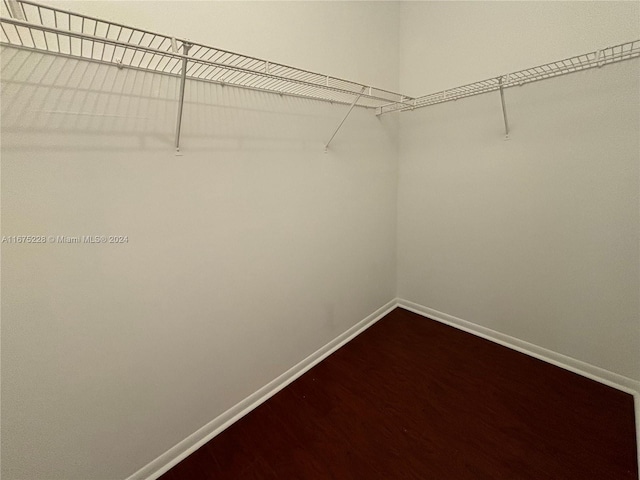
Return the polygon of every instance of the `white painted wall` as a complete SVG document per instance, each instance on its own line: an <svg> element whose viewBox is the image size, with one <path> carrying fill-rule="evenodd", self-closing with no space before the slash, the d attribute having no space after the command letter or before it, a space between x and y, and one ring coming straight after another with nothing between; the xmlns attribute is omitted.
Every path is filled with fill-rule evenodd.
<svg viewBox="0 0 640 480"><path fill-rule="evenodd" d="M633 378L639 379L638 136L639 129L637 61L506 91L513 138L504 143L498 96L486 95L401 115L400 178L397 171L398 117L375 118L369 111L356 110L334 141L332 153L324 155L321 148L346 108L189 82L181 158L174 157L172 146L177 90L175 79L10 50L2 52L2 234L129 235L127 245L5 245L2 254L2 478L123 479L393 298L396 292L396 250L399 296ZM418 95L637 37L638 3L456 3L282 2L72 2L58 5L246 53Z"/></svg>
<svg viewBox="0 0 640 480"><path fill-rule="evenodd" d="M604 68L506 90L505 95L512 132L510 141L505 140L498 92L414 111L401 117L398 215L398 296L636 380L640 379L639 230L640 83L638 59ZM640 37L640 3L580 2L449 3L402 4L401 25L401 90L426 93ZM417 62L414 58L429 58L430 62Z"/></svg>
<svg viewBox="0 0 640 480"><path fill-rule="evenodd" d="M397 165L397 118L378 119L372 111L356 109L325 156L322 146L345 113L346 107L190 82L187 89L182 157L174 157L172 146L178 84L173 78L8 49L2 51L2 235L128 235L126 245L2 245L2 479L122 480L395 297ZM111 19L136 23L138 19L118 18L121 11L147 12L147 27L189 33L204 18L215 19L230 41L194 33L191 38L243 51L241 40L251 41L255 55L277 53L276 59L340 75L366 78L376 84L392 86L397 82L397 5L371 3L274 5L199 3L197 14L163 2L161 16L154 5L109 3ZM371 51L388 51L388 58L372 60L359 43L365 38ZM336 57L316 55L321 45ZM345 49L348 39L357 44L358 52Z"/></svg>

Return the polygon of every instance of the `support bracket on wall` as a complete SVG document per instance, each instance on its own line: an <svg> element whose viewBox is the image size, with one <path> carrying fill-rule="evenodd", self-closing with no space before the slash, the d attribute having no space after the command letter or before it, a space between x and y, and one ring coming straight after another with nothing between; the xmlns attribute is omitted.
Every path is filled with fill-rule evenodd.
<svg viewBox="0 0 640 480"><path fill-rule="evenodd" d="M325 145L325 149L324 150L327 154L329 145L344 123L355 106L360 98L364 93L367 87L362 87L360 92L355 98L351 104L349 109L329 140Z"/></svg>
<svg viewBox="0 0 640 480"><path fill-rule="evenodd" d="M505 140L509 140L509 127L505 101L503 83L503 76L498 78L498 79L503 115L505 130ZM505 77L504 83L509 83L509 77L508 73Z"/></svg>
<svg viewBox="0 0 640 480"><path fill-rule="evenodd" d="M182 65L180 81L180 88L178 108L175 139L176 156L181 156L180 147L180 141L182 118L183 110L186 79L186 74L188 65L188 61L187 57L189 50L192 46L192 44L186 42L182 44L183 55L186 55L182 59ZM172 47L177 50L176 40L172 38Z"/></svg>

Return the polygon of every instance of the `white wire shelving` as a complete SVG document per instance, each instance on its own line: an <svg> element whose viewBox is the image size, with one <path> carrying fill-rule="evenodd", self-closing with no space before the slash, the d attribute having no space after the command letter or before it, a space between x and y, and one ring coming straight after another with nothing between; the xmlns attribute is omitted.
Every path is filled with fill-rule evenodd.
<svg viewBox="0 0 640 480"><path fill-rule="evenodd" d="M36 51L131 69L155 72L180 78L175 146L179 153L183 103L186 80L195 80L284 95L349 105L349 110L325 146L325 151L355 106L375 109L377 115L407 111L495 91L500 91L507 139L509 132L503 89L602 66L640 56L640 40L633 41L423 96L413 97L363 84L217 48L162 34L25 0L0 0L0 45Z"/></svg>
<svg viewBox="0 0 640 480"><path fill-rule="evenodd" d="M361 95L358 106L373 108L402 99L401 94L347 80L212 47L182 39L81 14L26 0L2 0L0 43L108 64L178 76L182 74L183 59L187 59L186 78L289 95L293 95L349 105L355 96Z"/></svg>
<svg viewBox="0 0 640 480"><path fill-rule="evenodd" d="M186 80L195 80L347 105L369 108L377 108L392 102L402 101L404 97L400 94L379 88L209 46L174 37L89 16L26 0L3 0L0 4L0 44L111 65L119 67L155 72L181 78L175 146L179 153L183 103Z"/></svg>
<svg viewBox="0 0 640 480"><path fill-rule="evenodd" d="M640 57L640 40L635 40L595 51L533 67L507 74L430 94L410 99L390 103L378 108L378 115L398 111L406 111L472 96L500 90L506 88L525 84L602 66L634 58Z"/></svg>

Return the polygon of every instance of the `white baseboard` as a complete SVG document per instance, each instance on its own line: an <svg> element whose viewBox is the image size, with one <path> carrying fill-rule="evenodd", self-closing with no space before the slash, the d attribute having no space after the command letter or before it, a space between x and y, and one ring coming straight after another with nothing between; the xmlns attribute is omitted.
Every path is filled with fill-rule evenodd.
<svg viewBox="0 0 640 480"><path fill-rule="evenodd" d="M415 313L483 338L536 358L630 394L634 396L636 434L636 443L638 450L638 462L640 466L640 382L573 358L496 331L410 301L398 298L397 302L398 306Z"/></svg>
<svg viewBox="0 0 640 480"><path fill-rule="evenodd" d="M510 336L436 310L402 299L394 299L312 354L266 385L189 436L130 476L126 480L154 480L220 433L281 390L397 307L402 308L515 350L568 370L633 395L635 404L637 442L640 462L640 382Z"/></svg>
<svg viewBox="0 0 640 480"><path fill-rule="evenodd" d="M397 307L397 301L395 298L337 337L272 381L189 436L127 478L127 480L154 480L241 418L260 405L356 336L368 328Z"/></svg>
<svg viewBox="0 0 640 480"><path fill-rule="evenodd" d="M640 392L640 382L573 358L476 324L448 314L402 299L398 299L398 306L418 314L424 316L502 345L589 378L604 384L631 394Z"/></svg>

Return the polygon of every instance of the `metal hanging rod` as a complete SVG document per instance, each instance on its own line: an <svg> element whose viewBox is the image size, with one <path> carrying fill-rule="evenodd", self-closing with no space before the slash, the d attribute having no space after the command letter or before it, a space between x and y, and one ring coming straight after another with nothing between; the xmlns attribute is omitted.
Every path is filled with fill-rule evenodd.
<svg viewBox="0 0 640 480"><path fill-rule="evenodd" d="M395 101L377 108L377 115L399 111L407 111L494 91L501 91L505 88L517 86L584 70L598 67L634 58L640 57L640 39L576 56L507 74L419 97L409 101ZM505 126L508 136L508 126L505 112Z"/></svg>
<svg viewBox="0 0 640 480"><path fill-rule="evenodd" d="M115 65L121 68L131 68L182 77L184 58L188 58L185 73L186 79L204 81L290 96L294 96L350 105L354 97L364 91L357 106L371 108L402 100L403 96L398 93L237 53L102 19L60 9L28 0L3 0L0 4L0 44ZM180 52L184 44L192 45L188 57Z"/></svg>

